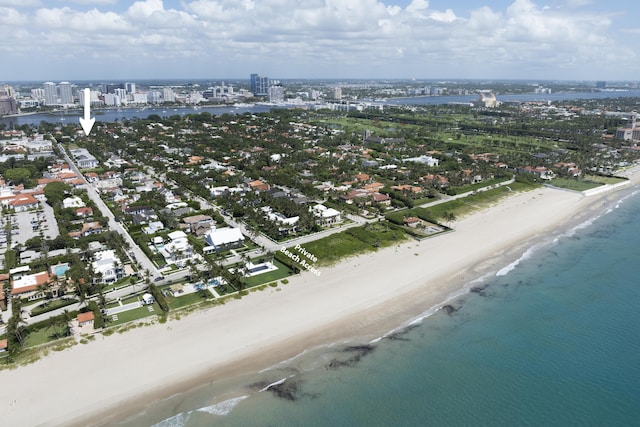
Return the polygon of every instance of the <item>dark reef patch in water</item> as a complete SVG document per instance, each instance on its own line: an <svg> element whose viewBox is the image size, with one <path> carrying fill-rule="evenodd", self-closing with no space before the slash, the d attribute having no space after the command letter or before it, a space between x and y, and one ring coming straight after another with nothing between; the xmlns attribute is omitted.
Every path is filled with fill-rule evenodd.
<svg viewBox="0 0 640 427"><path fill-rule="evenodd" d="M410 331L418 327L418 324L411 324L399 330L385 336L384 338L387 339L394 341L409 341L409 339L405 337Z"/></svg>
<svg viewBox="0 0 640 427"><path fill-rule="evenodd" d="M299 386L298 382L294 380L287 380L282 383L271 386L268 390L272 392L275 396L289 401L293 401L297 400L298 396Z"/></svg>
<svg viewBox="0 0 640 427"><path fill-rule="evenodd" d="M446 314L451 315L459 310L455 307L453 305L447 304L442 307L442 309Z"/></svg>
<svg viewBox="0 0 640 427"><path fill-rule="evenodd" d="M488 295L484 292L488 287L490 285L486 284L482 286L476 286L471 288L469 292L474 293L484 297L485 296L487 296Z"/></svg>
<svg viewBox="0 0 640 427"><path fill-rule="evenodd" d="M375 350L375 346L367 344L365 345L349 346L344 348L342 351L344 353L356 353L348 358L343 360L336 358L332 359L326 367L326 369L335 369L343 367L352 367L356 365L361 359Z"/></svg>

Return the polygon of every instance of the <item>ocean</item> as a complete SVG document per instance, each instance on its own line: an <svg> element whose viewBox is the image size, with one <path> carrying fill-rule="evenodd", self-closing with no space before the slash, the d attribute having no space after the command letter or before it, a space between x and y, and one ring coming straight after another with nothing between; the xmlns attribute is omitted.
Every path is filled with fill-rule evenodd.
<svg viewBox="0 0 640 427"><path fill-rule="evenodd" d="M330 348L316 349L270 369L224 383L211 383L153 404L145 412L114 425L123 426L376 426L446 425L451 426L623 426L640 425L640 193L629 190L625 198L600 215L531 247L519 260L470 285L470 291L453 300L435 314L411 321L372 343L353 341L334 344Z"/></svg>

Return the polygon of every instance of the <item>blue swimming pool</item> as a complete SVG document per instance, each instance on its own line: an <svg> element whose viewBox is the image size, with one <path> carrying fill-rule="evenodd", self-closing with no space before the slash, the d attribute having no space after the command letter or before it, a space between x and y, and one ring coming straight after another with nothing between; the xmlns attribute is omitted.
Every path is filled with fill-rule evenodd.
<svg viewBox="0 0 640 427"><path fill-rule="evenodd" d="M58 277L63 276L69 268L69 265L65 263L66 264L60 264L53 267L53 273Z"/></svg>

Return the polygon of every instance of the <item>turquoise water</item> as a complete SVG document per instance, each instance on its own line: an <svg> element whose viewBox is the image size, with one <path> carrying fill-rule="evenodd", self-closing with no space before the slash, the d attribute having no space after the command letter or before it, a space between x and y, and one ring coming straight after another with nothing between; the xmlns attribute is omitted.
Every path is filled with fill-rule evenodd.
<svg viewBox="0 0 640 427"><path fill-rule="evenodd" d="M68 264L64 263L65 264L59 264L53 267L54 271L54 274L59 277L63 276L69 268Z"/></svg>
<svg viewBox="0 0 640 427"><path fill-rule="evenodd" d="M391 335L370 346L343 346L303 356L286 367L275 368L258 377L244 379L244 386L231 391L208 385L155 405L123 425L194 426L359 426L414 425L481 426L525 425L536 426L640 426L640 250L640 195L634 195L606 214L547 243L483 282L436 314ZM284 382L264 390L270 382L286 378Z"/></svg>

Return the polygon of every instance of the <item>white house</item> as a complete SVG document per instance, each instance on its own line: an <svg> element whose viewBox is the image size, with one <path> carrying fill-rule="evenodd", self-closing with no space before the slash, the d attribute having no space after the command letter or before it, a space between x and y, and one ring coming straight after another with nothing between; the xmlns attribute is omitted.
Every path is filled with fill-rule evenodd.
<svg viewBox="0 0 640 427"><path fill-rule="evenodd" d="M329 208L321 204L316 205L311 207L310 210L312 214L316 217L316 223L321 226L329 226L337 224L343 221L340 211L333 208Z"/></svg>
<svg viewBox="0 0 640 427"><path fill-rule="evenodd" d="M205 242L216 252L222 251L241 246L243 243L245 238L240 229L228 227L225 227L211 230L205 235Z"/></svg>
<svg viewBox="0 0 640 427"><path fill-rule="evenodd" d="M421 156L405 159L401 160L406 163L407 162L412 162L425 164L429 166L430 167L438 166L439 162L439 160L427 155L423 155Z"/></svg>
<svg viewBox="0 0 640 427"><path fill-rule="evenodd" d="M95 273L99 273L98 277L94 281L107 284L112 283L124 277L124 267L116 255L114 250L106 250L94 253L94 261L92 262L92 266Z"/></svg>
<svg viewBox="0 0 640 427"><path fill-rule="evenodd" d="M76 163L80 169L89 169L97 167L99 163L97 159L92 155L86 149L82 148L71 150L71 154L75 157Z"/></svg>
<svg viewBox="0 0 640 427"><path fill-rule="evenodd" d="M67 209L68 208L78 208L85 207L85 204L80 197L76 196L71 196L73 197L68 197L63 200L63 208Z"/></svg>
<svg viewBox="0 0 640 427"><path fill-rule="evenodd" d="M164 224L160 221L152 221L147 224L147 226L142 228L142 231L146 234L154 234L158 232L159 231L164 229Z"/></svg>
<svg viewBox="0 0 640 427"><path fill-rule="evenodd" d="M270 206L266 206L261 208L266 218L280 225L279 231L281 232L296 231L296 225L299 220L299 216L287 217L280 213L274 212Z"/></svg>
<svg viewBox="0 0 640 427"><path fill-rule="evenodd" d="M175 264L179 267L184 267L188 261L192 260L195 254L190 244L189 244L187 235L182 231L175 231L168 234L169 242L164 245L160 252L163 256L168 264Z"/></svg>
<svg viewBox="0 0 640 427"><path fill-rule="evenodd" d="M144 293L142 297L144 306L145 305L150 305L154 303L154 297L149 293Z"/></svg>

